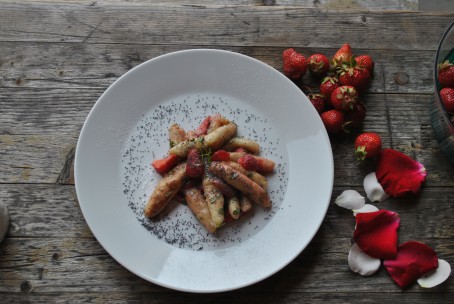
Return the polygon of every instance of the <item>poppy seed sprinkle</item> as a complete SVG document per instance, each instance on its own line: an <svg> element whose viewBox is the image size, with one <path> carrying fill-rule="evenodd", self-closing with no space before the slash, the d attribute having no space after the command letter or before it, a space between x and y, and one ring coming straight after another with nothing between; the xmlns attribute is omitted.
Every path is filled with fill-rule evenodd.
<svg viewBox="0 0 454 304"><path fill-rule="evenodd" d="M226 248L245 241L260 231L272 219L274 214L280 209L288 182L288 162L285 147L279 139L276 129L260 111L232 97L209 94L194 93L170 99L153 108L142 116L129 135L128 139L122 151L122 161L121 166L123 191L127 203L137 219L138 224L143 226L147 230L156 238L173 247L191 250L207 250L219 248ZM172 123L177 123L187 131L195 129L205 117L219 113L238 124L238 136L243 136L258 142L261 147L261 155L276 161L277 165L273 174L269 176L269 191L273 206L271 210L257 208L252 212L221 229L214 235L207 232L194 216L187 206L177 202L171 202L157 218L149 219L144 216L143 211L150 195L161 176L152 168L151 162L155 159L164 157L169 151L168 128Z"/></svg>

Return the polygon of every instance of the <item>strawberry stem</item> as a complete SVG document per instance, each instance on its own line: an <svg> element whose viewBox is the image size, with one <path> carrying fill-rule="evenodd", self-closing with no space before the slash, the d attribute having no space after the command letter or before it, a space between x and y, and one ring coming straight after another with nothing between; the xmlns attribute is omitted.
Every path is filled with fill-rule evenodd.
<svg viewBox="0 0 454 304"><path fill-rule="evenodd" d="M355 151L355 155L357 156L358 161L363 161L366 157L367 153L366 148L365 146L358 146Z"/></svg>

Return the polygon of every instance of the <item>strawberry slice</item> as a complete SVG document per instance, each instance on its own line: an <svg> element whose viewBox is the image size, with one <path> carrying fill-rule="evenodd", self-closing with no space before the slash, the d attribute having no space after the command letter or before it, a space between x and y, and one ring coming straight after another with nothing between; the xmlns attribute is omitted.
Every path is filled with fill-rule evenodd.
<svg viewBox="0 0 454 304"><path fill-rule="evenodd" d="M397 250L397 254L394 259L388 259L383 262L384 265L391 277L401 288L407 287L428 272L437 268L438 266L438 258L434 250L428 246L422 243L414 241L410 241L400 245Z"/></svg>
<svg viewBox="0 0 454 304"><path fill-rule="evenodd" d="M178 164L179 160L178 156L172 154L162 159L154 160L152 163L152 165L159 174L163 175L168 172L174 167Z"/></svg>
<svg viewBox="0 0 454 304"><path fill-rule="evenodd" d="M256 158L253 156L249 154L245 154L238 159L238 163L245 169L251 171L257 171L258 167L259 169L259 164Z"/></svg>
<svg viewBox="0 0 454 304"><path fill-rule="evenodd" d="M207 133L208 128L210 123L211 116L207 116L202 122L199 126L194 132L196 136L200 136L208 134Z"/></svg>
<svg viewBox="0 0 454 304"><path fill-rule="evenodd" d="M380 259L384 258L387 259L393 259L397 252L397 240L398 238L397 231L400 225L400 218L398 214L394 212L386 210L379 210L379 211L367 213L358 213L356 216L356 226L353 237L353 238L363 252L372 257Z"/></svg>
<svg viewBox="0 0 454 304"><path fill-rule="evenodd" d="M212 156L211 155L211 160L214 161L229 161L230 159L230 153L224 150L219 150L215 152L214 152Z"/></svg>
<svg viewBox="0 0 454 304"><path fill-rule="evenodd" d="M247 153L249 152L245 149L241 147L240 147L236 149L235 148L234 152L241 153Z"/></svg>
<svg viewBox="0 0 454 304"><path fill-rule="evenodd" d="M427 173L423 165L404 154L393 149L383 149L380 154L376 172L377 179L387 194L394 197L400 197L410 193L415 194L419 192L422 184L425 180Z"/></svg>
<svg viewBox="0 0 454 304"><path fill-rule="evenodd" d="M189 177L193 178L200 177L204 172L204 168L202 160L200 151L194 148L190 149L190 150L188 154L186 168L186 175Z"/></svg>

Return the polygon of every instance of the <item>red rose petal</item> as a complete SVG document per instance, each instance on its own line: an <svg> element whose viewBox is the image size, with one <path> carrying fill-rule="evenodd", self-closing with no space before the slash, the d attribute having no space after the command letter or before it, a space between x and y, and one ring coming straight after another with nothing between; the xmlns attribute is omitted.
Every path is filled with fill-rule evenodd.
<svg viewBox="0 0 454 304"><path fill-rule="evenodd" d="M404 196L406 194L419 192L420 188L426 177L427 173L423 165L404 154L398 151L391 149L384 149L380 155L376 171L377 179L384 189L386 193L391 196L398 197Z"/></svg>
<svg viewBox="0 0 454 304"><path fill-rule="evenodd" d="M388 272L392 278L401 288L405 288L418 279L424 274L438 267L438 257L432 248L420 242L411 241L400 245L398 248L397 254L393 260L385 260L383 263Z"/></svg>
<svg viewBox="0 0 454 304"><path fill-rule="evenodd" d="M391 259L396 255L397 249L397 242L398 236L397 231L400 225L400 218L397 213L386 210L375 211L377 212L363 213L358 213L356 216L356 226L353 237L355 241L364 253L372 257L382 259Z"/></svg>

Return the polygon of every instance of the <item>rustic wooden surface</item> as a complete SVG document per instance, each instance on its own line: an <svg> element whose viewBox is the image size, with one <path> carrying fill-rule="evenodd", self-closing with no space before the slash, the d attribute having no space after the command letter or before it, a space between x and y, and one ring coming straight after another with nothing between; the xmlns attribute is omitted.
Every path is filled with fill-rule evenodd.
<svg viewBox="0 0 454 304"><path fill-rule="evenodd" d="M405 152L424 164L429 173L424 189L419 196L396 200L391 198L379 206L398 211L402 218L399 241L420 240L434 248L440 257L454 264L454 170L440 150L431 130L428 108L433 98L432 76L435 51L442 32L454 19L453 13L415 11L415 1L386 1L388 6L368 3L370 10L358 10L359 6L330 6L330 1L220 1L216 2L162 1L156 6L144 1L48 1L28 0L20 3L0 2L0 200L8 205L11 215L10 231L0 246L0 302L81 302L232 303L355 302L368 302L445 303L454 302L453 276L441 286L426 290L416 285L403 291L393 283L384 269L367 279L349 271L347 259L354 224L351 213L332 204L318 233L307 249L283 270L262 282L237 291L206 295L190 294L169 290L147 282L130 273L109 256L92 235L82 216L75 191L72 165L79 132L87 115L97 99L108 86L126 71L146 60L168 52L191 48L217 48L235 51L257 58L281 71L281 52L288 47L293 47L305 54L320 52L332 55L343 42L350 42L356 54L367 53L374 57L376 65L373 83L364 99L369 113L362 129L381 133L385 145ZM362 190L362 179L373 167L372 163L357 167L352 155L354 134L331 139L335 161L335 183L333 198L346 189ZM306 79L306 85L315 86L315 82Z"/></svg>

